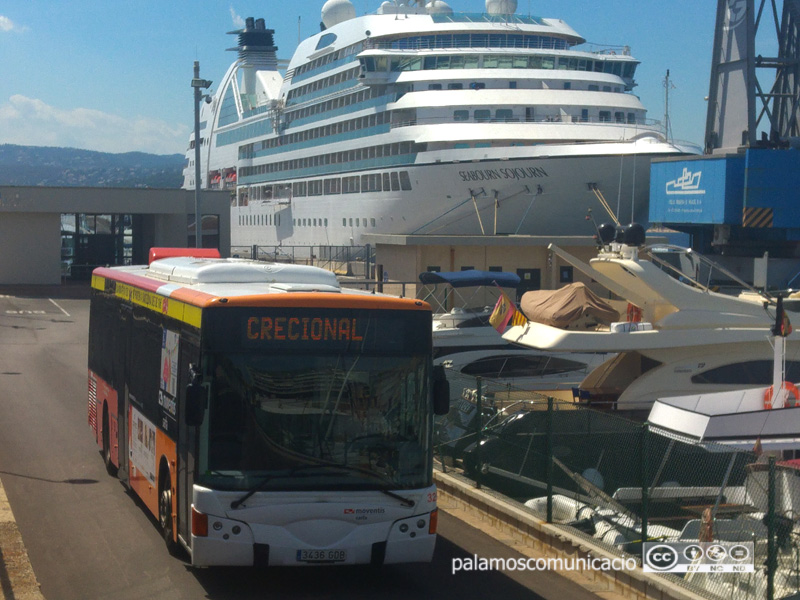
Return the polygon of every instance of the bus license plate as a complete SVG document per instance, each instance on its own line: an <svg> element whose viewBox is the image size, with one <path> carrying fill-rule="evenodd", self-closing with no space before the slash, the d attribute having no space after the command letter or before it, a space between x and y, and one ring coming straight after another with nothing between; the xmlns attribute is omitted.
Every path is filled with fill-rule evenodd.
<svg viewBox="0 0 800 600"><path fill-rule="evenodd" d="M347 555L346 550L336 549L305 549L301 550L297 550L297 562L303 562L316 563L341 562L346 561Z"/></svg>

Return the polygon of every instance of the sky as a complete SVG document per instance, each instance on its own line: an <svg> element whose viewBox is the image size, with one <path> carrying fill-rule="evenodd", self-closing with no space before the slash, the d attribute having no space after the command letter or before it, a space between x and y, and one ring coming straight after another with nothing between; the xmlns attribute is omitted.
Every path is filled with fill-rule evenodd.
<svg viewBox="0 0 800 600"><path fill-rule="evenodd" d="M268 28L274 29L279 58L289 60L299 40L319 31L321 0L235 0L231 1L161 0L0 0L0 144L71 147L115 153L138 151L160 154L185 153L193 125L193 92L190 85L194 60L200 61L201 77L219 83L237 54L225 50L236 45L236 37L226 33L244 26L244 17L265 18ZM642 62L637 71L635 92L642 100L651 119L663 119L665 107L665 74L670 71L669 107L673 138L701 144L704 133L716 3L711 0L671 0L665 3L648 0L518 0L518 13L563 20L592 44L603 46L630 46L632 55ZM484 0L447 0L458 12L484 12ZM358 15L376 11L381 0L353 0Z"/></svg>

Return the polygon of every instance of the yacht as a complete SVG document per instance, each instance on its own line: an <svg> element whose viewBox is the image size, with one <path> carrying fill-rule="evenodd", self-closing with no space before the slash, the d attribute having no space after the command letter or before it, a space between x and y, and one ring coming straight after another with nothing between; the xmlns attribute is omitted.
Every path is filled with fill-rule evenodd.
<svg viewBox="0 0 800 600"><path fill-rule="evenodd" d="M646 221L651 158L700 153L700 148L666 139L663 124L647 117L647 111L634 92L638 62L628 47L600 48L591 45L562 20L519 14L516 0L487 0L485 13L460 13L441 0L383 2L375 13L358 16L350 0L329 0L322 8L320 32L300 42L284 73L280 71L273 34L263 19L247 18L245 28L230 33L238 36L238 56L200 111L200 181L195 181L194 136L190 140L183 188L231 189L232 245L361 245L363 234L560 235L593 234L583 216L588 208L611 212L624 221Z"/></svg>
<svg viewBox="0 0 800 600"><path fill-rule="evenodd" d="M582 396L589 400L612 400L618 409L647 410L660 398L705 394L769 386L773 379L774 350L772 342L777 300L752 289L735 295L716 292L691 277L707 259L690 250L669 246L643 247L644 231L635 225L626 230L602 227L600 234L604 244L596 257L588 265L556 246L550 247L553 252L641 312L641 322L613 322L607 331L569 331L534 322L508 329L503 336L507 341L548 351L579 352L614 352L618 353L589 374L580 386ZM800 381L800 335L795 332L785 337L785 371L787 381ZM787 317L796 323L800 322L795 299L784 301ZM675 257L685 259L684 270L670 266L681 264Z"/></svg>

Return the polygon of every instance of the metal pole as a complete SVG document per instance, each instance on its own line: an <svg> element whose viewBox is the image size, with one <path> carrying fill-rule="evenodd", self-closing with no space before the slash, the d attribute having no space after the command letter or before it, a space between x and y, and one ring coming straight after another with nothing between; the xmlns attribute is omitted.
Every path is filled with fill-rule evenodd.
<svg viewBox="0 0 800 600"><path fill-rule="evenodd" d="M476 423L476 446L475 451L476 469L475 476L476 486L479 490L481 487L481 471L482 467L481 460L481 453L482 431L483 426L482 419L482 379L479 375L476 379L477 388L476 407L477 418Z"/></svg>
<svg viewBox="0 0 800 600"><path fill-rule="evenodd" d="M201 165L200 164L200 126L199 105L201 97L200 87L194 87L194 139L195 161L195 184L194 193L195 215L195 247L202 248L202 228L200 212ZM199 61L194 61L194 80L199 79Z"/></svg>
<svg viewBox="0 0 800 600"><path fill-rule="evenodd" d="M649 466L648 462L649 446L648 441L649 427L646 423L642 425L640 441L641 465L641 493L642 497L641 510L641 539L643 544L648 541L648 519L649 497L648 476Z"/></svg>
<svg viewBox="0 0 800 600"><path fill-rule="evenodd" d="M770 456L768 466L768 496L767 519L767 600L774 600L775 596L775 574L777 566L777 553L775 536L776 532L775 519L776 489L776 460L774 456Z"/></svg>
<svg viewBox="0 0 800 600"><path fill-rule="evenodd" d="M546 474L547 494L546 517L547 523L552 523L553 519L553 420L554 398L548 395L547 402L546 437Z"/></svg>
<svg viewBox="0 0 800 600"><path fill-rule="evenodd" d="M199 61L194 61L194 75L191 84L194 90L194 133L195 177L194 197L195 205L195 247L202 248L202 226L200 204L200 193L202 185L200 157L200 103L203 96L201 92L201 88L208 88L212 82L207 80L200 79L199 72Z"/></svg>

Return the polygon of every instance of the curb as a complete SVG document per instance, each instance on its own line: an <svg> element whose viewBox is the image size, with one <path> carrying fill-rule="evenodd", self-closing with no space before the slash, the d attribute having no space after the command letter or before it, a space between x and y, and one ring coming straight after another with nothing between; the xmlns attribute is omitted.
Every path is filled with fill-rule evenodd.
<svg viewBox="0 0 800 600"><path fill-rule="evenodd" d="M44 600L40 587L34 573L20 533L1 481L0 482L0 592L5 600Z"/></svg>

